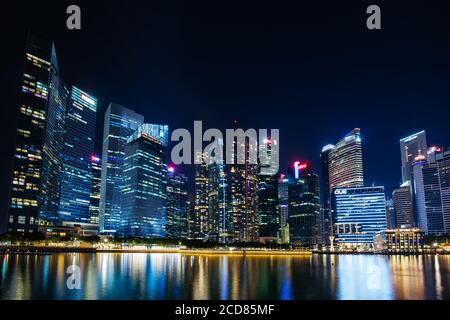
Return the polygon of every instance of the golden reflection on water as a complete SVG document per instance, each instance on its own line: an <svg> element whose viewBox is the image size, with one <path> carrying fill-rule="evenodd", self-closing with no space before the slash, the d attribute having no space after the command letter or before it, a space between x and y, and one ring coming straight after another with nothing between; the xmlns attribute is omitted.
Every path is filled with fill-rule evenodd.
<svg viewBox="0 0 450 320"><path fill-rule="evenodd" d="M116 253L86 254L82 253L54 254L47 256L0 255L0 299L214 299L409 299L450 299L450 256L392 256L358 255L270 256L191 255L170 254ZM74 264L81 269L81 290L69 290L66 284L68 277L67 268Z"/></svg>

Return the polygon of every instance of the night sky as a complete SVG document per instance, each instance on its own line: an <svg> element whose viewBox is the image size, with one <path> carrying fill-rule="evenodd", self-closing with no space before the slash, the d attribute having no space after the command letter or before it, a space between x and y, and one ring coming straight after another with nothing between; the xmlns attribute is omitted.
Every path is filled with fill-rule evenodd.
<svg viewBox="0 0 450 320"><path fill-rule="evenodd" d="M423 129L427 130L428 143L448 147L450 143L450 41L449 11L442 1L369 1L306 1L283 2L279 1L121 1L18 1L13 5L2 4L1 21L1 106L3 146L0 167L0 194L2 215L6 210L16 117L27 29L31 28L55 42L63 80L96 96L99 100L97 150L100 150L104 110L111 101L120 103L144 115L146 122L168 124L171 130L182 127L193 131L193 120L203 120L204 128L232 128L234 119L244 128L280 128L281 168L286 168L294 160L308 160L319 171L319 154L324 144L335 143L354 127L362 129L365 178L366 184L386 185L388 195L400 182L399 138ZM66 6L77 3L82 9L82 31L69 31L66 27ZM366 7L377 3L382 9L382 30L371 31L366 28ZM183 168L189 175L193 170Z"/></svg>

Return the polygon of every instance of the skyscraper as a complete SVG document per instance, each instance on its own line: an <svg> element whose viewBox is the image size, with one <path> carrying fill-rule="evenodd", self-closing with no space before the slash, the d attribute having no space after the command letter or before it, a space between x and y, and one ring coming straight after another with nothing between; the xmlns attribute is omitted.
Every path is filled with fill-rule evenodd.
<svg viewBox="0 0 450 320"><path fill-rule="evenodd" d="M355 187L364 186L363 167L362 147L360 131L360 128L355 128L341 140L329 151L329 189L331 193L334 188Z"/></svg>
<svg viewBox="0 0 450 320"><path fill-rule="evenodd" d="M124 236L147 237L165 237L165 214L167 195L167 167L168 126L152 124L142 124L126 141L124 162L121 212L121 232Z"/></svg>
<svg viewBox="0 0 450 320"><path fill-rule="evenodd" d="M209 205L208 192L209 188L208 183L208 170L207 165L204 159L204 155L199 151L195 156L199 164L195 164L195 187L194 210L194 214L192 217L192 222L191 235L192 239L203 240L207 236L208 232L208 223Z"/></svg>
<svg viewBox="0 0 450 320"><path fill-rule="evenodd" d="M91 192L90 196L89 219L90 223L98 226L99 222L99 209L100 199L101 177L101 158L95 155L92 155L91 158L92 180Z"/></svg>
<svg viewBox="0 0 450 320"><path fill-rule="evenodd" d="M231 207L233 218L233 237L235 242L259 242L259 222L257 209L258 207L258 191L257 168L257 164L251 164L251 153L257 154L257 145L246 138L245 141L240 141L234 140L233 151L237 147L244 151L241 153L242 159L240 160L244 164L239 164L238 160L235 164L230 165L231 187Z"/></svg>
<svg viewBox="0 0 450 320"><path fill-rule="evenodd" d="M222 161L212 163L207 165L208 187L208 223L208 239L211 240L223 243L227 243L232 241L232 220L228 210L227 193L227 182L226 178L225 167Z"/></svg>
<svg viewBox="0 0 450 320"><path fill-rule="evenodd" d="M49 96L49 79L53 79L54 84L56 81L57 67L55 51L54 47L50 41L45 41L30 33L27 40L20 99L18 107L18 116L13 163L12 168L7 231L31 232L35 230L38 216L38 200L41 177L42 154L47 107Z"/></svg>
<svg viewBox="0 0 450 320"><path fill-rule="evenodd" d="M66 116L63 153L63 169L61 175L59 212L59 222L90 223L89 211L92 179L91 159L94 149L95 125L96 121L97 99L72 85Z"/></svg>
<svg viewBox="0 0 450 320"><path fill-rule="evenodd" d="M279 230L278 235L279 239L279 243L283 244L287 244L290 242L289 229L288 218L289 220L289 178L283 174L281 174L278 181L278 187L279 219Z"/></svg>
<svg viewBox="0 0 450 320"><path fill-rule="evenodd" d="M428 159L425 161L424 157L417 157L414 166L413 164L414 189L419 227L427 234L434 234L438 235L446 233L450 233L450 151L435 153L437 152L433 152L428 155Z"/></svg>
<svg viewBox="0 0 450 320"><path fill-rule="evenodd" d="M270 139L267 139L259 145L259 153L267 153L269 159L263 159L259 157L260 161L258 167L258 206L259 228L259 238L265 241L277 241L277 239L280 227L279 219L278 196L278 178L275 171L270 175L264 175L260 173L263 168L269 169L270 167L272 155L272 143L276 143Z"/></svg>
<svg viewBox="0 0 450 320"><path fill-rule="evenodd" d="M333 191L332 200L332 205L336 213L335 231L336 241L339 245L355 247L356 246L361 246L369 248L373 246L375 236L381 233L385 230L387 225L386 218L386 203L384 187L380 186L372 187L337 188Z"/></svg>
<svg viewBox="0 0 450 320"><path fill-rule="evenodd" d="M409 182L408 180L406 183L399 188L394 190L392 194L392 198L394 207L395 219L395 225L397 228L406 227L412 227L414 224L414 217L412 195L410 189Z"/></svg>
<svg viewBox="0 0 450 320"><path fill-rule="evenodd" d="M52 51L52 67L50 72L49 89L49 96L47 108L45 129L43 145L41 172L41 181L38 198L39 218L50 223L57 224L60 222L59 215L61 183L61 175L63 171L63 154L65 135L65 131L67 106L69 99L69 89L64 84L60 77L56 59L56 55L54 49Z"/></svg>
<svg viewBox="0 0 450 320"><path fill-rule="evenodd" d="M187 217L188 204L187 177L180 173L175 172L175 166L168 166L167 187L166 219L166 234L168 238L175 239L188 239L188 215Z"/></svg>
<svg viewBox="0 0 450 320"><path fill-rule="evenodd" d="M290 243L298 247L302 247L311 248L321 242L320 235L320 214L319 179L318 175L313 172L306 163L297 165L295 166L303 169L300 172L295 174L289 185L289 216L288 220L289 228Z"/></svg>
<svg viewBox="0 0 450 320"><path fill-rule="evenodd" d="M124 164L124 157L125 147L128 137L135 132L140 125L144 123L144 117L133 111L118 104L111 103L105 113L104 122L103 144L102 159L100 203L99 222L100 228L100 232L107 234L114 234L119 230L121 215L121 192L123 177L122 173Z"/></svg>
<svg viewBox="0 0 450 320"><path fill-rule="evenodd" d="M322 242L330 245L330 241L329 237L333 234L332 226L331 203L330 191L329 168L329 154L336 147L330 144L323 147L320 155L321 167L321 188L320 192L321 196L322 214L322 224L321 222L322 229L322 233L323 237Z"/></svg>
<svg viewBox="0 0 450 320"><path fill-rule="evenodd" d="M427 147L426 135L425 131L421 131L407 137L400 139L400 147L401 157L402 167L401 165L402 173L402 184L409 180L411 180L411 169L416 157L421 155L426 157Z"/></svg>

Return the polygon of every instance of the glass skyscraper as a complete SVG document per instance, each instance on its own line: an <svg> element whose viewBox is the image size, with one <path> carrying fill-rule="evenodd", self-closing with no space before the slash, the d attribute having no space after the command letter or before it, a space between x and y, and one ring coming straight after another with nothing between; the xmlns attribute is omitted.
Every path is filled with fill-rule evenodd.
<svg viewBox="0 0 450 320"><path fill-rule="evenodd" d="M31 232L35 231L38 215L38 198L42 175L41 170L45 123L47 111L47 104L49 97L49 85L50 73L57 74L57 67L54 51L54 47L50 41L45 41L30 32L27 41L20 99L18 109L18 116L13 163L12 167L10 196L9 202L7 231Z"/></svg>
<svg viewBox="0 0 450 320"><path fill-rule="evenodd" d="M166 234L165 229L167 190L167 167L168 126L152 124L142 124L128 139L125 148L125 152L123 172L121 215L121 232L124 236L147 237L165 237Z"/></svg>
<svg viewBox="0 0 450 320"><path fill-rule="evenodd" d="M42 155L41 178L40 192L38 197L39 217L40 219L50 223L57 224L60 222L59 215L61 176L63 169L63 152L65 136L65 130L67 106L69 99L70 91L64 84L60 78L54 48L52 54L52 66L50 74L49 87L49 95Z"/></svg>
<svg viewBox="0 0 450 320"><path fill-rule="evenodd" d="M303 169L290 180L288 192L289 192L289 216L288 220L289 228L290 243L297 247L311 248L321 242L320 235L320 195L319 177L309 169L307 164L303 164Z"/></svg>
<svg viewBox="0 0 450 320"><path fill-rule="evenodd" d="M387 228L386 215L386 203L384 187L380 186L368 187L338 188L333 191L332 200L333 207L336 212L335 235L337 244L345 246L361 246L371 248L374 242L375 235L380 234Z"/></svg>
<svg viewBox="0 0 450 320"><path fill-rule="evenodd" d="M204 156L200 151L195 154L197 164L195 164L195 186L194 207L194 211L191 217L191 221L190 236L192 239L203 240L207 236L208 232L208 223L209 205L208 192L209 188L208 173L208 168L205 162Z"/></svg>
<svg viewBox="0 0 450 320"><path fill-rule="evenodd" d="M124 157L125 147L128 138L144 121L144 117L133 111L118 104L111 103L105 112L104 121L104 127L102 153L101 188L100 195L100 205L99 220L100 232L107 234L114 234L119 230L121 215L121 204L122 172L124 164Z"/></svg>
<svg viewBox="0 0 450 320"><path fill-rule="evenodd" d="M175 172L176 169L172 166L168 166L167 187L167 194L166 217L166 234L168 238L175 239L187 239L188 235L188 219L187 215L188 205L187 177L180 173Z"/></svg>
<svg viewBox="0 0 450 320"><path fill-rule="evenodd" d="M414 193L416 201L417 214L420 228L427 234L433 234L438 235L450 233L450 151L444 152L433 152L429 154L427 160L423 157L418 157L413 167L414 187Z"/></svg>
<svg viewBox="0 0 450 320"><path fill-rule="evenodd" d="M336 188L351 187L364 186L363 170L362 145L361 141L360 130L359 128L355 128L342 139L330 150L328 164L329 162L329 184L330 192Z"/></svg>
<svg viewBox="0 0 450 320"><path fill-rule="evenodd" d="M101 158L95 155L92 155L91 158L92 178L92 182L90 198L89 219L91 224L99 225L99 209L100 199L101 177Z"/></svg>
<svg viewBox="0 0 450 320"><path fill-rule="evenodd" d="M401 165L402 173L402 184L409 180L411 180L411 169L416 157L421 156L426 156L427 148L426 134L425 131L421 131L407 137L400 139L400 147L401 157L402 167Z"/></svg>
<svg viewBox="0 0 450 320"><path fill-rule="evenodd" d="M61 177L60 193L59 218L60 222L85 223L90 223L89 212L92 178L91 160L94 150L94 143L97 105L97 99L72 85L66 116L64 140L63 153L63 169Z"/></svg>
<svg viewBox="0 0 450 320"><path fill-rule="evenodd" d="M260 174L262 168L269 168L272 160L272 144L277 142L269 139L265 139L267 140L260 144L258 150L260 154L267 154L268 159L266 159L259 157L258 174L258 206L259 228L259 237L266 241L276 241L277 239L280 226L279 220L278 195L278 181L277 172L271 172L273 175L264 175Z"/></svg>
<svg viewBox="0 0 450 320"><path fill-rule="evenodd" d="M333 235L333 224L331 210L331 204L329 172L329 154L336 147L330 144L323 147L320 155L321 167L321 188L320 192L321 196L322 213L321 218L322 238L322 242L330 245L330 241L329 237Z"/></svg>

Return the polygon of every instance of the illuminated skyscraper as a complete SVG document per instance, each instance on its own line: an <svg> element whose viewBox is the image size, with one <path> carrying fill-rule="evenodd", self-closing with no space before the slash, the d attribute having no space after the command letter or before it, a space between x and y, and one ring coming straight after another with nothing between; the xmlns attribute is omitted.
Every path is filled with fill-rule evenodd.
<svg viewBox="0 0 450 320"><path fill-rule="evenodd" d="M279 231L278 233L279 243L286 244L290 243L288 217L289 219L289 178L283 174L281 174L278 181L278 196L279 210L278 208L279 216Z"/></svg>
<svg viewBox="0 0 450 320"><path fill-rule="evenodd" d="M64 137L63 158L63 170L61 175L60 196L59 212L58 213L60 222L84 223L90 223L89 212L92 179L91 158L92 154L93 156L97 103L97 99L76 87L72 86L69 102L67 108Z"/></svg>
<svg viewBox="0 0 450 320"><path fill-rule="evenodd" d="M91 158L92 178L92 182L90 198L89 219L90 223L98 225L99 223L99 209L100 199L101 177L101 160L98 156L92 155Z"/></svg>
<svg viewBox="0 0 450 320"><path fill-rule="evenodd" d="M41 176L41 181L38 198L39 218L44 221L56 224L60 223L59 209L60 205L61 177L63 170L63 153L65 136L66 114L70 91L63 83L59 75L58 67L56 61L55 51L53 49L52 54L52 67L50 72L49 89L49 95L42 155Z"/></svg>
<svg viewBox="0 0 450 320"><path fill-rule="evenodd" d="M256 143L251 143L246 137L245 141L240 141L234 140L234 151L238 147L243 151L241 154L243 164L239 164L239 159L236 160L235 164L230 165L231 187L231 207L233 218L233 237L235 242L259 242L259 222L257 209L258 207L258 191L257 164L251 164L251 154L257 155L257 147Z"/></svg>
<svg viewBox="0 0 450 320"><path fill-rule="evenodd" d="M402 170L402 184L411 179L411 169L416 157L420 156L426 156L427 148L426 134L424 130L419 132L411 135L400 140L400 150L401 154Z"/></svg>
<svg viewBox="0 0 450 320"><path fill-rule="evenodd" d="M102 156L101 184L99 222L100 228L100 232L108 234L114 234L119 230L121 215L121 191L123 178L122 173L124 162L124 155L127 139L144 121L144 117L133 111L118 104L111 103L106 111L104 119L103 147Z"/></svg>
<svg viewBox="0 0 450 320"><path fill-rule="evenodd" d="M18 109L18 116L13 163L12 168L7 231L31 232L35 230L38 216L38 198L42 175L41 171L45 121L46 121L47 104L49 97L49 79L52 79L57 89L56 81L58 69L54 47L50 41L44 41L32 34L28 34L20 98Z"/></svg>
<svg viewBox="0 0 450 320"><path fill-rule="evenodd" d="M208 192L209 188L208 183L208 169L206 164L202 153L198 153L194 155L199 163L195 165L195 188L194 211L192 218L191 238L200 240L204 240L208 233L208 223L209 205Z"/></svg>
<svg viewBox="0 0 450 320"><path fill-rule="evenodd" d="M334 188L353 187L364 186L362 148L360 132L360 128L355 128L341 140L336 144L334 148L330 149L328 162L329 164L329 189L331 193Z"/></svg>
<svg viewBox="0 0 450 320"><path fill-rule="evenodd" d="M429 154L427 161L423 157L417 157L413 165L414 189L419 227L427 234L433 234L438 235L450 233L450 151L444 152L433 152Z"/></svg>
<svg viewBox="0 0 450 320"><path fill-rule="evenodd" d="M330 240L329 237L333 235L332 221L331 206L330 186L329 173L329 156L330 152L335 149L335 146L330 144L323 147L320 155L321 167L321 191L320 189L321 197L322 213L321 217L322 235L323 237L322 242L325 242L326 244L330 244Z"/></svg>
<svg viewBox="0 0 450 320"><path fill-rule="evenodd" d="M165 237L165 227L167 191L167 167L168 126L152 124L143 124L128 138L125 148L124 166L123 170L122 199L121 207L122 211L121 218L121 232L124 236L145 237Z"/></svg>
<svg viewBox="0 0 450 320"><path fill-rule="evenodd" d="M384 187L379 186L367 187L338 188L333 191L332 198L332 204L336 213L335 233L336 241L339 245L355 247L356 246L361 246L372 249L376 234L381 234L387 228L386 215L386 203Z"/></svg>
<svg viewBox="0 0 450 320"><path fill-rule="evenodd" d="M295 173L289 184L289 220L288 218L290 243L298 247L312 248L316 245L321 243L320 224L320 195L319 177L310 169L308 164L297 162L295 164Z"/></svg>
<svg viewBox="0 0 450 320"><path fill-rule="evenodd" d="M168 238L175 239L188 239L188 215L187 217L188 203L187 177L180 173L175 172L175 167L169 165L168 169L167 186L166 222L166 234Z"/></svg>
<svg viewBox="0 0 450 320"><path fill-rule="evenodd" d="M265 175L261 174L261 168L270 168L270 162L272 155L272 148L271 148L273 141L269 139L259 145L259 154L266 152L269 158L261 161L261 156L258 168L258 206L259 228L259 236L261 240L268 241L277 241L277 237L280 229L280 221L278 204L278 179L276 175L277 172L272 172L272 175Z"/></svg>
<svg viewBox="0 0 450 320"><path fill-rule="evenodd" d="M399 188L394 190L392 194L392 198L394 207L395 219L395 228L408 227L412 227L414 224L414 216L412 196L410 189L409 182L408 180L406 183Z"/></svg>
<svg viewBox="0 0 450 320"><path fill-rule="evenodd" d="M227 196L227 184L225 168L223 161L212 163L207 165L208 185L208 239L211 240L223 243L227 243L232 241L232 218L229 214Z"/></svg>

